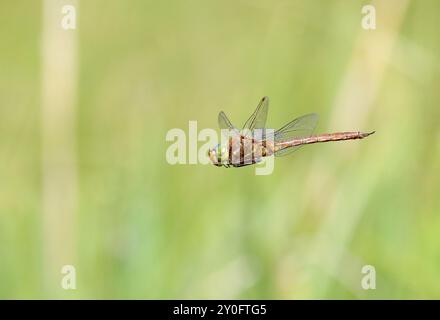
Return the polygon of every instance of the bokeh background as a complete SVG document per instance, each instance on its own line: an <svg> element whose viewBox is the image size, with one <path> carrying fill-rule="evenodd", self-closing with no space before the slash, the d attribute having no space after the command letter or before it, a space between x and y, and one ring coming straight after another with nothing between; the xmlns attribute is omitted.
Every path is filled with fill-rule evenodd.
<svg viewBox="0 0 440 320"><path fill-rule="evenodd" d="M432 0L347 1L343 0L289 1L240 0L228 1L106 1L19 1L1 1L0 10L0 298L238 298L321 299L440 298L440 80L439 1ZM365 140L307 146L291 156L277 159L273 175L256 177L254 168L227 169L204 165L168 165L164 154L171 143L164 141L168 129L181 128L188 133L188 120L198 120L198 128L217 128L217 113L223 109L237 125L243 124L264 94L271 98L268 126L275 128L304 113L317 112L321 115L317 132L376 130L376 134ZM77 10L76 30L62 30L62 5L73 4ZM376 31L361 28L362 5L373 4L376 9ZM76 290L62 289L62 265L73 265L76 270ZM373 265L376 270L376 290L362 290L363 265Z"/></svg>

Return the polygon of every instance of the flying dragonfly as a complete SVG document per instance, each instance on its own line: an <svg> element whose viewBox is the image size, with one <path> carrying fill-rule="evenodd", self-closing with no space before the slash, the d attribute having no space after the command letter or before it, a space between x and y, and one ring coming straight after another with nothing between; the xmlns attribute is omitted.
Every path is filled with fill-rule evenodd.
<svg viewBox="0 0 440 320"><path fill-rule="evenodd" d="M308 114L295 119L285 125L278 130L270 130L265 128L268 110L269 101L269 97L263 97L254 112L245 123L242 130L237 129L231 122L222 110L218 116L218 123L223 132L227 132L227 139L226 143L218 145L207 152L211 162L216 166L231 167L241 167L254 164L260 162L264 157L273 156L284 156L297 150L304 145L324 142L348 140L362 139L374 133L375 131L366 133L360 132L342 132L312 135L318 121L318 115L315 113Z"/></svg>

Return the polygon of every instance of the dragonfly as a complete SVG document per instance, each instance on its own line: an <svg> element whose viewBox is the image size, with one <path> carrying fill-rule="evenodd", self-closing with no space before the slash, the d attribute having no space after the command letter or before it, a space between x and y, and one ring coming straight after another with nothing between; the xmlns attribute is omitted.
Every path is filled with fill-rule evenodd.
<svg viewBox="0 0 440 320"><path fill-rule="evenodd" d="M376 132L341 132L313 135L313 132L316 127L319 116L315 113L306 114L291 121L276 131L265 128L268 111L269 99L266 95L261 100L252 114L245 123L242 130L237 129L231 122L222 110L218 116L218 124L223 133L227 132L226 139L226 143L219 144L208 151L208 156L213 165L220 167L242 167L255 164L261 162L264 157L268 157L273 155L277 157L290 154L305 145L326 142L362 139Z"/></svg>

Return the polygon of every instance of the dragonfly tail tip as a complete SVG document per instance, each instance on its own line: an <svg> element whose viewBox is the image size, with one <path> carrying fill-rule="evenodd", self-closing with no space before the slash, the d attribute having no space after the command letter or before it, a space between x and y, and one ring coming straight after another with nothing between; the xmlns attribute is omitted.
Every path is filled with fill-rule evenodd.
<svg viewBox="0 0 440 320"><path fill-rule="evenodd" d="M362 138L368 137L369 136L375 133L377 131L370 131L372 132L364 133L362 134Z"/></svg>

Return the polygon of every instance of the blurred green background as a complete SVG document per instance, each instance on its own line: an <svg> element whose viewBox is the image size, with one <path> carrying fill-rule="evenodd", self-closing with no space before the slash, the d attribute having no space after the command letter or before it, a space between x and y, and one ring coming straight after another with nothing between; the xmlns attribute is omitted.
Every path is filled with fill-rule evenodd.
<svg viewBox="0 0 440 320"><path fill-rule="evenodd" d="M268 1L258 0L210 1L192 0L184 1L2 1L0 3L0 298L270 298L285 299L322 298L351 299L440 298L440 107L440 80L439 1L428 1ZM270 176L256 176L254 168L227 169L206 165L169 165L165 160L167 130L178 127L188 132L188 120L198 120L198 128L217 128L217 113L223 109L237 125L243 124L264 94L271 98L268 126L276 128L305 113L318 112L321 119L316 132L376 130L376 134L364 140L308 146L291 156L276 159L275 170ZM62 30L62 6L72 2L77 10L77 29ZM362 5L375 4L377 29L365 30L361 27ZM61 266L72 265L76 268L76 290L63 290ZM362 290L363 265L376 267L376 290Z"/></svg>

